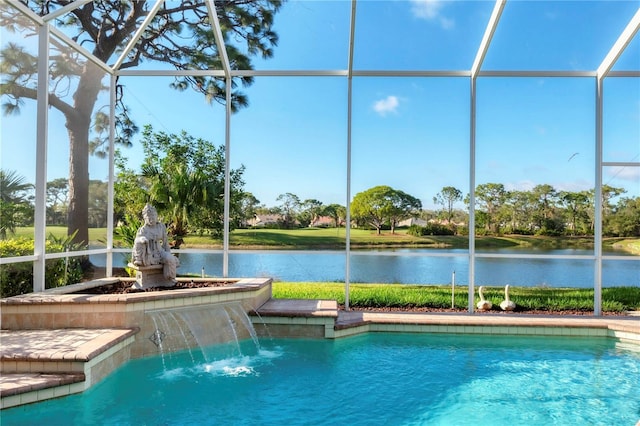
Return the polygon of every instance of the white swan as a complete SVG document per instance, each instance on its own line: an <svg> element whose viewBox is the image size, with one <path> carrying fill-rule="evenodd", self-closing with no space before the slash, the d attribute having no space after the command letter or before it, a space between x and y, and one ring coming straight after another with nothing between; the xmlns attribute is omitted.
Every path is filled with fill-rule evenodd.
<svg viewBox="0 0 640 426"><path fill-rule="evenodd" d="M509 285L505 285L505 300L500 303L500 306L502 310L509 311L513 311L517 305L509 299Z"/></svg>
<svg viewBox="0 0 640 426"><path fill-rule="evenodd" d="M492 307L492 302L489 301L484 299L484 295L483 294L484 290L484 286L480 286L478 292L480 297L480 301L476 305L478 310L490 310Z"/></svg>

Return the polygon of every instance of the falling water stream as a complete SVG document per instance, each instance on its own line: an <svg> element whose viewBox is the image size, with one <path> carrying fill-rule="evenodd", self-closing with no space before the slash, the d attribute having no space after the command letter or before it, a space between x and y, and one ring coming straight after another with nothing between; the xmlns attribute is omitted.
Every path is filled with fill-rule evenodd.
<svg viewBox="0 0 640 426"><path fill-rule="evenodd" d="M251 338L256 350L260 350L260 344L256 332L250 319L239 302L176 309L152 311L148 313L153 322L155 330L148 338L158 346L164 369L168 370L172 368L174 355L178 351L187 350L193 362L197 362L196 353L200 355L205 362L212 362L207 349L214 345L228 344L234 356L243 356L241 341Z"/></svg>

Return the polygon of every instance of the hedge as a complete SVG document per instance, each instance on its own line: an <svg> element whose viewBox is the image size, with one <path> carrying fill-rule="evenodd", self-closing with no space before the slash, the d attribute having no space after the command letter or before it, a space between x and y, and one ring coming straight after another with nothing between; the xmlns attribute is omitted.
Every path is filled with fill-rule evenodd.
<svg viewBox="0 0 640 426"><path fill-rule="evenodd" d="M0 297L8 297L33 292L33 261L1 265L0 271ZM71 257L69 258L50 259L45 261L45 288L51 288L58 287L79 282L83 278L82 257ZM26 238L16 238L7 240L0 240L0 257L30 256L34 254L34 241ZM46 240L46 252L63 252L71 247L66 240L57 239L51 236Z"/></svg>

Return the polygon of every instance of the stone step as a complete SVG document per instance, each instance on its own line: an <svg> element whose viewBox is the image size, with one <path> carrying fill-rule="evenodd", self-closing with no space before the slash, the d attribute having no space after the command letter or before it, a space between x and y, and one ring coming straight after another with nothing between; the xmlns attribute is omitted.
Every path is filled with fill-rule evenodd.
<svg viewBox="0 0 640 426"><path fill-rule="evenodd" d="M52 389L83 382L85 381L85 373L69 374L51 374L29 373L16 373L14 374L3 374L0 377L0 397L2 398L34 392L38 392L51 389L52 397L63 392L56 392ZM35 396L32 402L49 398L39 398ZM63 394L68 394L72 392L67 392ZM6 408L3 403L2 408Z"/></svg>
<svg viewBox="0 0 640 426"><path fill-rule="evenodd" d="M105 377L124 362L129 360L128 346L133 342L138 329L55 329L51 330L0 330L0 340L2 344L0 348L0 409L84 391L93 384Z"/></svg>
<svg viewBox="0 0 640 426"><path fill-rule="evenodd" d="M82 366L135 333L138 330L126 329L56 329L52 330L0 330L0 337L2 344L0 351L0 373L67 373L82 372Z"/></svg>

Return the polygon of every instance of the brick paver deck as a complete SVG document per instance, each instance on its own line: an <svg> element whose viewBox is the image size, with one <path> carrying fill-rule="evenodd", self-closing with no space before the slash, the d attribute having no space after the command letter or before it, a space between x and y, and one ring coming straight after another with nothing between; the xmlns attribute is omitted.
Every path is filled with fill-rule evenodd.
<svg viewBox="0 0 640 426"><path fill-rule="evenodd" d="M38 400L72 393L68 385L85 382L84 365L138 331L134 329L52 329L48 330L0 330L0 395L3 399L2 408L15 405L19 400L9 401L8 397L29 393L46 389L59 389L57 393L49 393L39 398L33 395L31 399Z"/></svg>

